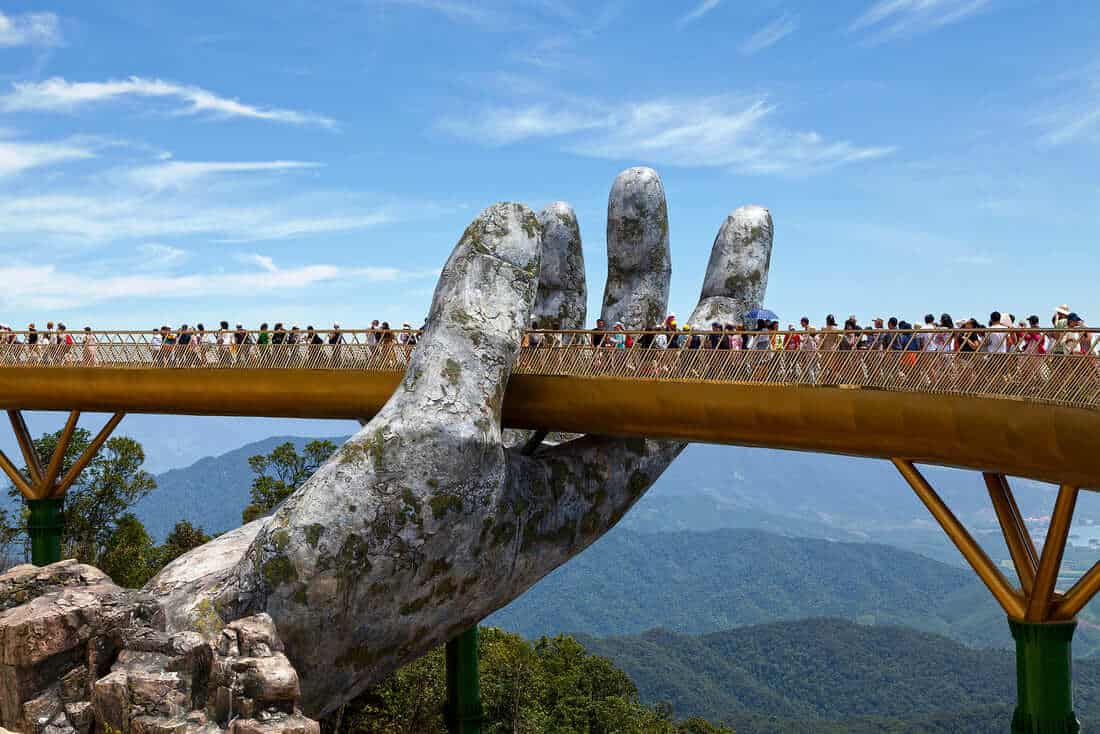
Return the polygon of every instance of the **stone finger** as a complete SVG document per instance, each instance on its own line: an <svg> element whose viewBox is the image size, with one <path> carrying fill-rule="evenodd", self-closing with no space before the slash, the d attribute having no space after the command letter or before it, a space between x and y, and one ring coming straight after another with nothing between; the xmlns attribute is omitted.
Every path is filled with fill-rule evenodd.
<svg viewBox="0 0 1100 734"><path fill-rule="evenodd" d="M715 238L699 301L688 323L695 329L707 329L714 322L739 324L746 313L763 305L768 279L774 232L772 217L768 209L754 205L739 207L727 217Z"/></svg>
<svg viewBox="0 0 1100 734"><path fill-rule="evenodd" d="M601 316L610 327L620 320L627 329L652 328L661 323L667 308L671 270L668 211L662 181L652 168L636 167L625 170L617 176L609 195L607 229L608 273Z"/></svg>
<svg viewBox="0 0 1100 734"><path fill-rule="evenodd" d="M587 294L581 237L575 212L571 206L564 202L554 202L543 209L537 216L542 230L542 254L537 296L531 319L542 329L583 329L585 325L587 304Z"/></svg>

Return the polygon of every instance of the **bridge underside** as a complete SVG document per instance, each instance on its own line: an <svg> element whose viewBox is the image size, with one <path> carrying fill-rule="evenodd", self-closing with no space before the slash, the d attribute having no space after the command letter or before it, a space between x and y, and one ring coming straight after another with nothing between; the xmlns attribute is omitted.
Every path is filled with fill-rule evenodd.
<svg viewBox="0 0 1100 734"><path fill-rule="evenodd" d="M983 397L852 388L516 374L511 378L505 400L504 423L506 427L670 439L833 453L967 468L1086 488L1100 488L1100 411L999 397ZM372 417L400 386L401 373L346 370L257 370L90 369L59 367L39 370L0 367L0 409L345 419Z"/></svg>

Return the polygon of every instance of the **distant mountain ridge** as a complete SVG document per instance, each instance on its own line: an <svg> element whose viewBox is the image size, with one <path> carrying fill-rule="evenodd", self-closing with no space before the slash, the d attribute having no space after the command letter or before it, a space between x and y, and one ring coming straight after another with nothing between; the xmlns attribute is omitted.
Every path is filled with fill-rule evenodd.
<svg viewBox="0 0 1100 734"><path fill-rule="evenodd" d="M739 725L737 731L830 732L965 732L979 734L1007 731L1015 695L1014 657L1009 651L971 649L939 636L898 627L868 627L836 619L820 618L751 626L698 636L683 635L657 629L637 635L605 639L578 637L589 651L609 658L632 677L646 702L669 701L678 716L698 715ZM1077 713L1089 731L1100 721L1100 658L1079 660L1074 667Z"/></svg>
<svg viewBox="0 0 1100 734"><path fill-rule="evenodd" d="M1004 613L971 570L947 565L892 546L782 536L758 530L723 529L708 532L638 533L617 527L505 608L490 617L486 622L530 638L561 633L606 637L636 633L658 626L680 633L707 633L746 625L823 616L836 617L867 625L901 625L946 636L973 647L1010 647L1012 643ZM1095 621L1091 610L1085 610L1074 644L1078 656L1100 651L1100 632L1088 622Z"/></svg>

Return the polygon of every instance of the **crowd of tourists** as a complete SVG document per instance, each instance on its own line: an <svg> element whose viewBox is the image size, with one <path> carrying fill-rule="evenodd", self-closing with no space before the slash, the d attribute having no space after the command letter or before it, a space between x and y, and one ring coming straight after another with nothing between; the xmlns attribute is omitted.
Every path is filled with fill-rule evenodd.
<svg viewBox="0 0 1100 734"><path fill-rule="evenodd" d="M894 317L877 317L862 325L854 314L841 322L831 313L816 327L807 316L783 329L775 318L756 318L737 323L713 322L701 329L679 324L673 313L647 330L628 330L622 322L597 321L593 329L566 330L557 323L533 323L523 338L523 346L533 348L573 346L614 349L703 349L836 352L862 350L922 352L1026 353L1040 355L1078 354L1100 356L1100 331L1092 332L1081 317L1064 304L1055 309L1048 326L1041 326L1038 315L1019 319L1012 313L992 312L986 323L974 318L957 320L948 314L927 314L916 324ZM0 323L0 341L20 362L99 364L101 348L108 346L113 353L125 348L125 361L133 360L135 351L144 353L150 363L170 366L223 365L244 362L258 366L362 366L406 363L421 334L407 322L394 330L388 322L374 320L366 330L347 332L337 323L323 330L308 326L262 323L255 331L223 320L211 330L202 323L161 326L141 335L113 333L107 338L87 326L74 334L62 323L49 322L40 331L33 322L22 333Z"/></svg>
<svg viewBox="0 0 1100 734"><path fill-rule="evenodd" d="M822 326L812 326L809 317L801 317L799 327L791 323L782 331L778 320L757 318L751 325L712 321L707 329L693 329L688 325L680 326L674 313L646 331L631 332L620 321L609 326L600 318L591 332L541 330L536 322L525 337L525 345L534 347L585 344L600 347L621 348L768 350L772 351L803 350L818 351L889 350L919 352L970 352L1007 353L1016 351L1037 354L1100 354L1100 331L1091 332L1081 317L1064 304L1055 309L1049 327L1040 327L1040 317L1034 315L1019 319L1013 314L993 311L986 324L973 317L957 321L949 314L926 314L917 325L896 317L874 317L868 325L861 325L856 316L850 315L841 326L833 314L827 315Z"/></svg>

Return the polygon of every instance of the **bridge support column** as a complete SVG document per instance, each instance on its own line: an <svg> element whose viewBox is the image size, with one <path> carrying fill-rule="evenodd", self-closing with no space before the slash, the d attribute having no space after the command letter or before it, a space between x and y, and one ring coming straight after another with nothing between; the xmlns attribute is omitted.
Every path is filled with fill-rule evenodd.
<svg viewBox="0 0 1100 734"><path fill-rule="evenodd" d="M61 561L61 538L64 525L63 511L64 497L27 500L29 510L28 531L31 542L31 562L38 567Z"/></svg>
<svg viewBox="0 0 1100 734"><path fill-rule="evenodd" d="M1009 618L1009 623L1016 646L1016 659L1018 700L1012 723L1012 734L1077 734L1081 729L1073 708L1071 640L1077 624L1075 620L1058 622L1034 623Z"/></svg>
<svg viewBox="0 0 1100 734"><path fill-rule="evenodd" d="M1006 612L1016 647L1018 699L1012 722L1012 734L1075 734L1081 729L1073 710L1071 641L1076 625L1075 616L1100 589L1100 562L1063 594L1055 590L1078 494L1078 487L1062 484L1058 492L1041 552L1037 552L1006 478L1002 474L986 473L984 477L1019 583L1017 589L967 531L911 461L894 458L894 464Z"/></svg>
<svg viewBox="0 0 1100 734"><path fill-rule="evenodd" d="M446 644L446 662L447 696L445 712L445 719L450 734L480 734L483 717L483 711L480 698L479 665L478 645L479 641L478 627L474 626Z"/></svg>
<svg viewBox="0 0 1100 734"><path fill-rule="evenodd" d="M29 509L28 532L31 540L32 562L39 567L61 561L61 541L64 529L63 507L65 494L100 450L124 416L123 412L114 414L81 454L70 464L65 460L80 416L79 411L71 411L47 465L43 465L20 411L11 410L8 414L26 466L22 471L0 450L0 468L8 477L26 500Z"/></svg>

